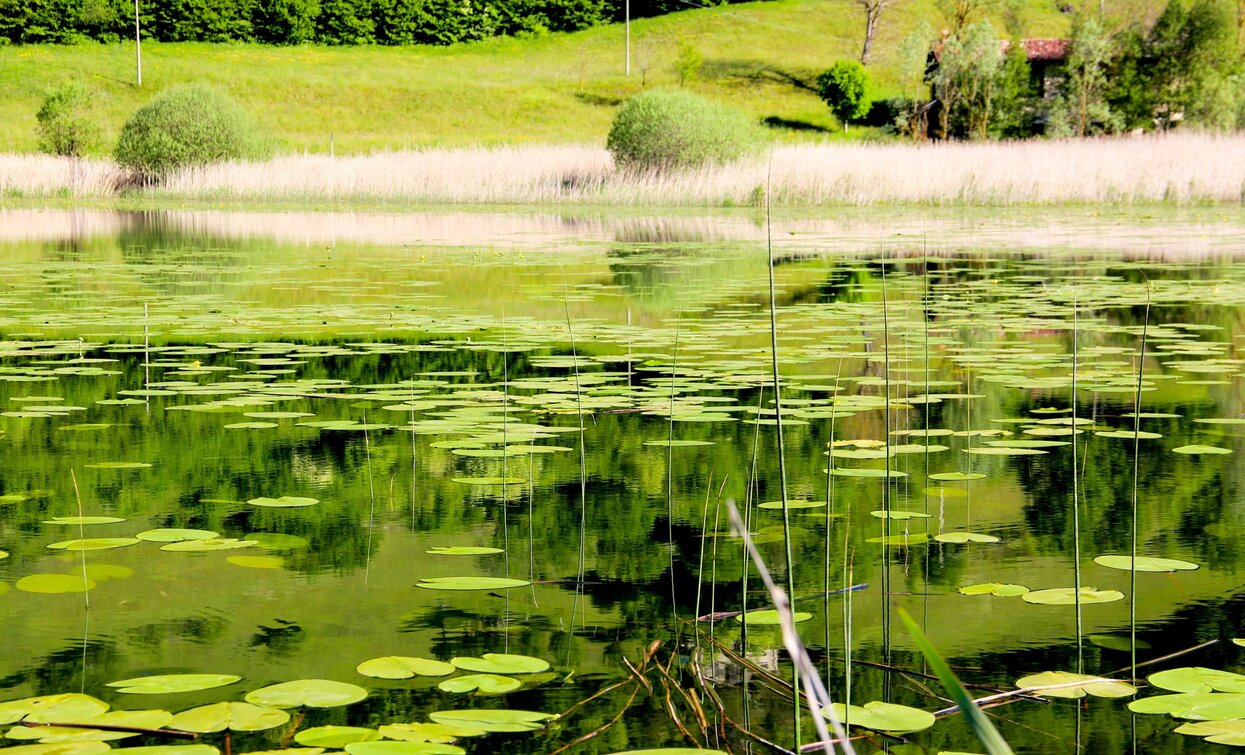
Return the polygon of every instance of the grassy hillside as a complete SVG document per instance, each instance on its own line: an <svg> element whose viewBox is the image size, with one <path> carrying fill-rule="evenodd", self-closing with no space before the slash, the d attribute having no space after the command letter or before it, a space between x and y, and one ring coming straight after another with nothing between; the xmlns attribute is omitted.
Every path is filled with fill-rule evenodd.
<svg viewBox="0 0 1245 755"><path fill-rule="evenodd" d="M104 91L109 142L129 113L160 88L191 80L212 82L237 96L277 137L286 151L328 152L331 137L338 154L417 146L539 142L603 142L616 104L643 87L678 85L674 62L680 42L692 44L705 59L695 90L735 105L758 117L788 124L784 137L821 136L836 125L809 87L814 76L836 59L857 56L863 27L862 11L852 0L777 0L688 11L632 24L632 75L623 76L623 27L618 25L527 40L507 39L446 48L346 48L144 43L144 86L134 87L134 50L132 44L105 45L0 47L0 151L26 151L35 149L35 116L44 90L66 77L80 77ZM894 89L897 41L922 19L942 25L932 0L905 0L885 15L871 68L882 89ZM1065 34L1069 17L1060 13L1054 0L1025 0L1022 16L1027 37Z"/></svg>

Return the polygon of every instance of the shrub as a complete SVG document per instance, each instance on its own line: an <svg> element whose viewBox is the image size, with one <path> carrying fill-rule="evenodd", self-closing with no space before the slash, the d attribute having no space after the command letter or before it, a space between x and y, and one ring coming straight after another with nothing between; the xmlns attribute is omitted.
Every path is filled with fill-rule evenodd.
<svg viewBox="0 0 1245 755"><path fill-rule="evenodd" d="M270 152L270 148L245 110L224 93L207 85L191 84L172 88L161 93L133 114L123 127L115 152L117 161L146 180L159 179L178 169L205 165L219 161L262 157Z"/></svg>
<svg viewBox="0 0 1245 755"><path fill-rule="evenodd" d="M837 61L817 78L818 95L828 105L835 116L847 129L848 122L862 118L869 112L868 75L864 67L858 62L853 60Z"/></svg>
<svg viewBox="0 0 1245 755"><path fill-rule="evenodd" d="M655 90L639 94L626 102L616 116L608 136L607 145L618 167L629 170L669 170L723 163L758 152L763 142L760 128L740 112L686 92Z"/></svg>
<svg viewBox="0 0 1245 755"><path fill-rule="evenodd" d="M92 94L79 82L67 81L49 92L37 114L39 141L39 148L46 153L60 156L79 157L91 150L99 143L100 131L97 121L97 113L92 101Z"/></svg>

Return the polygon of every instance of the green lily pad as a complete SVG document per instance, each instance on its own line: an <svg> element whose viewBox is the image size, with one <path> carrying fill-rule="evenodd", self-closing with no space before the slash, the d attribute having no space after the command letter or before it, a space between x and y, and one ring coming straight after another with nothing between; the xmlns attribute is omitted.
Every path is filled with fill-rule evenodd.
<svg viewBox="0 0 1245 755"><path fill-rule="evenodd" d="M503 709L480 709L476 710L453 710L432 712L430 716L434 722L449 725L464 725L495 733L514 733L532 731L542 728L557 716L531 711Z"/></svg>
<svg viewBox="0 0 1245 755"><path fill-rule="evenodd" d="M88 551L109 549L130 546L140 542L138 538L124 537L116 538L100 538L78 539L58 542L48 545L48 549L79 551Z"/></svg>
<svg viewBox="0 0 1245 755"><path fill-rule="evenodd" d="M184 744L182 745L160 745L124 748L112 751L114 755L119 752L128 755L219 755L219 750L214 746L203 744ZM291 750L284 751L293 755Z"/></svg>
<svg viewBox="0 0 1245 755"><path fill-rule="evenodd" d="M425 742L403 741L377 741L373 742L358 742L346 745L345 751L351 755L465 755L465 750L452 744Z"/></svg>
<svg viewBox="0 0 1245 755"><path fill-rule="evenodd" d="M1011 597L1022 596L1030 592L1029 588L1015 584L993 583L981 583L962 587L958 591L965 595L981 595L985 594L1003 597Z"/></svg>
<svg viewBox="0 0 1245 755"><path fill-rule="evenodd" d="M234 538L221 538L205 540L189 540L171 543L161 546L160 550L176 552L197 552L238 549L259 545L255 541L241 540Z"/></svg>
<svg viewBox="0 0 1245 755"><path fill-rule="evenodd" d="M923 532L916 532L905 534L896 534L888 536L879 536L867 538L865 542L875 544L881 544L886 546L909 547L919 545L926 543L931 539L929 535Z"/></svg>
<svg viewBox="0 0 1245 755"><path fill-rule="evenodd" d="M191 692L215 688L235 683L241 680L241 676L221 674L173 674L131 678L107 683L106 686L113 687L120 693L129 694L165 694Z"/></svg>
<svg viewBox="0 0 1245 755"><path fill-rule="evenodd" d="M788 510L820 508L825 506L824 501L802 500L790 500L786 502ZM783 506L783 501L770 501L759 504L758 508L769 510L782 510Z"/></svg>
<svg viewBox="0 0 1245 755"><path fill-rule="evenodd" d="M278 423L259 421L232 423L222 426L226 429L242 429L246 430L265 429L269 429L278 427Z"/></svg>
<svg viewBox="0 0 1245 755"><path fill-rule="evenodd" d="M360 674L371 677L390 679L407 679L416 676L444 676L454 673L456 667L446 662L418 657L388 656L368 660L358 665L356 669Z"/></svg>
<svg viewBox="0 0 1245 755"><path fill-rule="evenodd" d="M257 731L271 729L285 724L290 718L288 713L276 708L241 702L230 701L196 707L175 715L169 726L174 729L200 733L209 733L223 731L227 729L234 731Z"/></svg>
<svg viewBox="0 0 1245 755"><path fill-rule="evenodd" d="M379 740L382 736L380 732L374 729L350 726L329 725L314 727L300 731L295 735L294 740L301 745L308 746L339 749L351 743L358 742Z"/></svg>
<svg viewBox="0 0 1245 755"><path fill-rule="evenodd" d="M500 553L504 552L503 549L480 546L440 546L427 549L426 553L434 555L487 555Z"/></svg>
<svg viewBox="0 0 1245 755"><path fill-rule="evenodd" d="M1095 558L1094 562L1104 567L1121 570L1134 570L1140 572L1169 572L1195 570L1199 568L1197 564L1181 560L1149 557L1132 557L1120 555L1103 555Z"/></svg>
<svg viewBox="0 0 1245 755"><path fill-rule="evenodd" d="M318 499L307 497L287 496L283 496L279 498L261 497L248 500L247 503L256 506L278 508L292 508L312 506L320 502Z"/></svg>
<svg viewBox="0 0 1245 755"><path fill-rule="evenodd" d="M920 731L932 727L936 720L932 713L917 708L878 701L873 701L861 706L845 706L840 703L833 704L833 710L839 721L877 731L892 733L903 733ZM823 715L827 715L828 711L823 711Z"/></svg>
<svg viewBox="0 0 1245 755"><path fill-rule="evenodd" d="M1141 714L1168 714L1173 716L1198 704L1215 703L1229 697L1238 698L1245 705L1245 694L1213 693L1178 693L1172 694L1152 696L1132 701L1127 705L1130 711Z"/></svg>
<svg viewBox="0 0 1245 755"><path fill-rule="evenodd" d="M1223 692L1228 693L1245 693L1245 675L1215 669L1200 667L1181 667L1158 672L1147 677L1147 682L1156 687L1176 692L1193 693Z"/></svg>
<svg viewBox="0 0 1245 755"><path fill-rule="evenodd" d="M693 447L714 445L713 441L691 440L650 440L644 442L643 445L653 447Z"/></svg>
<svg viewBox="0 0 1245 755"><path fill-rule="evenodd" d="M515 579L487 577L444 577L440 578L425 578L415 586L422 588L440 590L501 590L530 585L530 581Z"/></svg>
<svg viewBox="0 0 1245 755"><path fill-rule="evenodd" d="M77 566L70 572L80 579L84 574L90 581L101 582L110 579L122 579L134 576L134 570L124 566L105 564L91 563Z"/></svg>
<svg viewBox="0 0 1245 755"><path fill-rule="evenodd" d="M285 562L283 558L279 556L230 556L226 558L227 562L241 567L257 569L279 569L283 567Z"/></svg>
<svg viewBox="0 0 1245 755"><path fill-rule="evenodd" d="M1087 694L1097 697L1112 698L1127 697L1136 694L1137 689L1131 685L1121 681L1061 671L1051 671L1026 676L1017 680L1016 684L1018 688L1040 696L1073 699L1079 699ZM1058 685L1055 689L1039 689Z"/></svg>
<svg viewBox="0 0 1245 755"><path fill-rule="evenodd" d="M513 678L494 674L470 674L442 681L438 685L439 689L446 692L461 693L477 692L482 695L501 694L512 691L521 687L523 682Z"/></svg>
<svg viewBox="0 0 1245 755"><path fill-rule="evenodd" d="M75 722L80 719L89 719L103 714L108 711L110 705L91 696L75 693L62 694L30 697L18 700L0 703L0 724L8 724L23 720L39 723L58 722Z"/></svg>
<svg viewBox="0 0 1245 755"><path fill-rule="evenodd" d="M1200 455L1204 454L1211 455L1224 455L1233 453L1230 449L1206 445L1187 445L1172 449L1172 452L1187 455Z"/></svg>
<svg viewBox="0 0 1245 755"><path fill-rule="evenodd" d="M127 521L123 518L107 516L64 516L62 517L54 517L49 520L45 520L43 524L62 525L93 525L117 523Z"/></svg>
<svg viewBox="0 0 1245 755"><path fill-rule="evenodd" d="M773 609L748 611L748 612L735 617L737 621L750 625L765 626L776 626L782 624L779 612ZM805 612L793 612L792 616L794 623L804 622L812 618L812 614Z"/></svg>
<svg viewBox="0 0 1245 755"><path fill-rule="evenodd" d="M1110 438L1133 439L1157 439L1163 437L1161 433L1140 431L1135 433L1130 430L1116 430L1112 431L1099 431L1094 433L1097 437Z"/></svg>
<svg viewBox="0 0 1245 755"><path fill-rule="evenodd" d="M25 592L52 594L84 592L95 587L97 583L91 579L78 575L47 573L41 573L26 576L18 580L14 587Z"/></svg>
<svg viewBox="0 0 1245 755"><path fill-rule="evenodd" d="M899 478L908 477L907 473L896 470L890 470L889 476L886 469L858 468L836 468L829 471L830 475L841 477L870 478Z"/></svg>
<svg viewBox="0 0 1245 755"><path fill-rule="evenodd" d="M248 703L283 708L305 707L324 708L342 706L361 701L367 697L367 691L356 685L329 680L317 679L303 679L267 686L249 693L244 697Z"/></svg>
<svg viewBox="0 0 1245 755"><path fill-rule="evenodd" d="M1075 588L1054 588L1032 591L1022 596L1023 600L1030 603L1048 605L1072 605L1078 602L1077 592ZM1083 605L1114 602L1123 599L1123 593L1112 590L1098 590L1092 587L1084 586L1080 589L1079 603Z"/></svg>
<svg viewBox="0 0 1245 755"><path fill-rule="evenodd" d="M481 736L489 733L483 729L463 724L419 723L397 723L382 726L378 729L382 736L388 739L405 741L449 743L459 738Z"/></svg>
<svg viewBox="0 0 1245 755"><path fill-rule="evenodd" d="M134 536L140 540L155 542L178 542L192 540L206 540L218 538L220 533L208 530L194 529L162 528L147 530Z"/></svg>
<svg viewBox="0 0 1245 755"><path fill-rule="evenodd" d="M450 662L454 667L467 671L486 674L526 674L539 673L547 670L551 667L548 662L542 659L524 655L487 653L480 657L453 657Z"/></svg>
<svg viewBox="0 0 1245 755"><path fill-rule="evenodd" d="M97 755L101 753L113 752L106 742L98 741L44 743L3 748L6 755Z"/></svg>
<svg viewBox="0 0 1245 755"><path fill-rule="evenodd" d="M1021 448L989 446L987 447L977 447L970 449L964 449L965 453L980 455L1017 456L1030 455L1041 455L1049 453L1045 450L1036 448Z"/></svg>
<svg viewBox="0 0 1245 755"><path fill-rule="evenodd" d="M933 538L939 542L950 543L966 543L970 542L983 543L995 543L1000 542L1000 538L992 535L966 532L950 532L937 535Z"/></svg>
<svg viewBox="0 0 1245 755"><path fill-rule="evenodd" d="M889 511L881 510L871 511L870 515L881 519L904 520L908 520L920 518L928 518L932 515L926 513L893 509Z"/></svg>
<svg viewBox="0 0 1245 755"><path fill-rule="evenodd" d="M1174 730L1177 733L1202 737L1208 742L1215 744L1220 744L1239 747L1245 746L1245 720L1237 719L1235 720L1213 721L1207 721L1183 724Z"/></svg>
<svg viewBox="0 0 1245 755"><path fill-rule="evenodd" d="M983 479L987 475L980 473L946 472L941 473L935 473L928 476L928 479L939 481L967 481Z"/></svg>

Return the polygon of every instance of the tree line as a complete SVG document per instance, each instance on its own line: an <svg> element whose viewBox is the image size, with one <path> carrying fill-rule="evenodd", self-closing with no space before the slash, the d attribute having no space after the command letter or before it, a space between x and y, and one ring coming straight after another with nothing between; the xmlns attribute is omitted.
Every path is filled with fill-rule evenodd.
<svg viewBox="0 0 1245 755"><path fill-rule="evenodd" d="M162 41L251 42L285 45L310 43L336 45L369 44L394 45L419 44L445 45L502 36L519 36L578 30L624 18L624 0L146 0L139 0L139 11L143 37ZM0 43L71 43L89 40L111 42L134 37L134 0L0 0ZM725 4L737 0L630 0L631 17L651 16L696 7Z"/></svg>

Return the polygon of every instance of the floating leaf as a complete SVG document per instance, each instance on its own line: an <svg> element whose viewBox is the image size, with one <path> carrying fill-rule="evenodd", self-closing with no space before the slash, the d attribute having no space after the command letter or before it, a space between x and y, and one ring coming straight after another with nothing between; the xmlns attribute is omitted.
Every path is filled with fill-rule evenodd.
<svg viewBox="0 0 1245 755"><path fill-rule="evenodd" d="M405 741L376 741L374 742L358 742L346 745L345 751L351 755L464 755L466 751L459 747L450 744L440 743Z"/></svg>
<svg viewBox="0 0 1245 755"><path fill-rule="evenodd" d="M1194 570L1200 568L1197 564L1181 560L1149 557L1133 557L1120 555L1103 555L1095 558L1094 562L1104 567L1128 571L1133 570L1140 572L1168 572Z"/></svg>
<svg viewBox="0 0 1245 755"><path fill-rule="evenodd" d="M89 469L127 470L151 468L153 465L149 463L137 462L129 462L120 461L116 462L102 462L83 465Z"/></svg>
<svg viewBox="0 0 1245 755"><path fill-rule="evenodd" d="M488 577L455 577L425 578L415 586L420 588L442 590L501 590L525 586L532 584L525 580Z"/></svg>
<svg viewBox="0 0 1245 755"><path fill-rule="evenodd" d="M85 565L79 565L72 570L71 574L76 575L79 579L84 575L90 580L97 582L118 578L128 578L134 576L134 570L118 565L89 563Z"/></svg>
<svg viewBox="0 0 1245 755"><path fill-rule="evenodd" d="M477 709L479 710L455 710L431 712L430 716L435 722L447 725L465 725L496 733L514 733L538 730L557 716L549 714L522 710Z"/></svg>
<svg viewBox="0 0 1245 755"><path fill-rule="evenodd" d="M284 564L284 559L278 556L230 556L226 558L227 562L241 567L259 569L280 569Z"/></svg>
<svg viewBox="0 0 1245 755"><path fill-rule="evenodd" d="M223 538L219 539L199 540L190 540L171 543L161 546L160 550L164 551L185 552L193 552L227 550L251 547L259 544L254 541L231 538Z"/></svg>
<svg viewBox="0 0 1245 755"><path fill-rule="evenodd" d="M18 590L35 593L45 593L50 594L84 592L95 587L97 582L79 575L44 573L29 575L18 580L15 586Z"/></svg>
<svg viewBox="0 0 1245 755"><path fill-rule="evenodd" d="M737 621L750 625L767 626L781 625L781 614L776 610L770 609L747 612L735 617ZM812 614L805 612L792 612L792 618L795 623L806 621L812 618Z"/></svg>
<svg viewBox="0 0 1245 755"><path fill-rule="evenodd" d="M104 538L78 539L58 542L48 545L47 548L60 550L83 551L101 550L124 547L139 543L140 539L128 537L119 537L117 538Z"/></svg>
<svg viewBox="0 0 1245 755"><path fill-rule="evenodd" d="M933 726L936 720L932 713L917 708L878 701L873 701L861 706L846 706L840 703L833 703L834 712L839 721L852 725L883 732L896 733L903 733L921 731Z"/></svg>
<svg viewBox="0 0 1245 755"><path fill-rule="evenodd" d="M321 679L301 679L260 688L247 694L244 699L249 703L280 708L292 708L302 706L320 708L335 707L351 704L365 699L368 694L366 690L353 684Z"/></svg>
<svg viewBox="0 0 1245 755"><path fill-rule="evenodd" d="M308 746L339 749L351 743L358 742L379 740L382 736L380 732L374 729L349 726L330 725L309 728L298 732L293 739L300 744Z"/></svg>
<svg viewBox="0 0 1245 755"><path fill-rule="evenodd" d="M1027 602L1046 605L1072 605L1078 602L1076 588L1053 588L1029 592L1022 597ZM1079 596L1079 604L1088 604L1107 603L1122 600L1124 596L1121 592L1110 590L1099 590L1087 586L1081 588Z"/></svg>
<svg viewBox="0 0 1245 755"><path fill-rule="evenodd" d="M801 500L790 500L786 502L788 510L820 508L825 506L824 501ZM780 500L760 503L758 508L769 510L781 510L784 503Z"/></svg>
<svg viewBox="0 0 1245 755"><path fill-rule="evenodd" d="M1181 667L1158 672L1147 677L1147 682L1156 687L1176 692L1193 693L1224 692L1229 693L1245 693L1245 675L1215 669L1200 667Z"/></svg>
<svg viewBox="0 0 1245 755"><path fill-rule="evenodd" d="M416 676L445 676L455 672L455 666L445 662L417 657L395 656L387 656L368 660L358 665L356 669L362 675L378 678L393 679L406 679Z"/></svg>
<svg viewBox="0 0 1245 755"><path fill-rule="evenodd" d="M928 476L928 479L939 481L967 481L983 479L987 475L980 473L946 472L941 473L935 473Z"/></svg>
<svg viewBox="0 0 1245 755"><path fill-rule="evenodd" d="M1047 454L1048 452L1044 450L1035 448L1020 448L990 446L986 447L979 447L968 449L964 449L964 452L977 455L994 455L1009 456L1038 455Z"/></svg>
<svg viewBox="0 0 1245 755"><path fill-rule="evenodd" d="M886 469L858 468L836 468L828 472L832 475L842 477L873 478L897 478L908 477L907 473L896 470L890 470L889 476Z"/></svg>
<svg viewBox="0 0 1245 755"><path fill-rule="evenodd" d="M1074 699L1082 698L1087 694L1097 697L1112 698L1133 696L1138 690L1133 686L1121 681L1061 671L1051 671L1026 676L1017 680L1016 685L1019 689L1025 690L1041 696ZM1045 687L1056 687L1051 689L1040 689Z"/></svg>
<svg viewBox="0 0 1245 755"><path fill-rule="evenodd" d="M170 724L172 729L201 733L219 732L228 729L235 731L257 731L269 729L285 724L289 719L289 713L279 709L242 702L230 701L201 706L176 714Z"/></svg>
<svg viewBox="0 0 1245 755"><path fill-rule="evenodd" d="M1011 597L1022 596L1031 591L1027 587L1015 584L993 583L980 583L959 588L959 593L966 595L981 595L985 594L1003 597Z"/></svg>
<svg viewBox="0 0 1245 755"><path fill-rule="evenodd" d="M1203 454L1214 455L1224 455L1233 453L1230 449L1206 445L1187 445L1172 449L1174 453L1189 455L1199 455Z"/></svg>
<svg viewBox="0 0 1245 755"><path fill-rule="evenodd" d="M462 737L482 736L489 733L483 729L463 724L419 723L396 723L382 726L378 729L382 736L388 739L407 741L448 743Z"/></svg>
<svg viewBox="0 0 1245 755"><path fill-rule="evenodd" d="M3 748L6 755L95 755L102 753L113 752L107 743L100 741L82 741L78 742L44 743ZM215 748L207 748L215 753Z"/></svg>
<svg viewBox="0 0 1245 755"><path fill-rule="evenodd" d="M500 553L504 552L503 549L479 546L440 546L427 549L426 553L434 555L487 555Z"/></svg>
<svg viewBox="0 0 1245 755"><path fill-rule="evenodd" d="M224 686L240 681L241 676L221 674L173 674L169 675L157 675L131 678L107 683L106 686L117 688L117 692L128 694L162 694L192 692Z"/></svg>
<svg viewBox="0 0 1245 755"><path fill-rule="evenodd" d="M521 687L523 682L513 678L494 674L469 674L440 682L437 687L443 691L457 693L467 693L475 691L482 695L493 694L501 694L512 691Z"/></svg>
<svg viewBox="0 0 1245 755"><path fill-rule="evenodd" d="M107 712L109 708L108 704L88 695L73 693L30 697L0 704L0 724L8 724L23 720L38 723L61 722L72 722L81 719L89 719Z"/></svg>
<svg viewBox="0 0 1245 755"><path fill-rule="evenodd" d="M43 524L62 525L95 525L117 523L127 521L123 518L107 516L65 516L63 517L54 517L49 520L45 520Z"/></svg>
<svg viewBox="0 0 1245 755"><path fill-rule="evenodd" d="M204 540L218 538L220 533L208 530L192 529L159 528L138 533L135 537L141 540L153 542L177 542L191 540Z"/></svg>
<svg viewBox="0 0 1245 755"><path fill-rule="evenodd" d="M937 535L933 538L939 542L950 543L965 543L969 542L986 543L995 543L1000 542L1000 538L992 535L966 532L950 532Z"/></svg>
<svg viewBox="0 0 1245 755"><path fill-rule="evenodd" d="M454 667L467 671L489 674L526 674L539 673L547 670L551 667L548 662L542 659L524 655L488 653L480 657L453 657L450 662Z"/></svg>
<svg viewBox="0 0 1245 755"><path fill-rule="evenodd" d="M881 519L904 520L909 520L919 518L928 518L932 515L926 513L893 509L888 511L884 510L871 511L870 515Z"/></svg>
<svg viewBox="0 0 1245 755"><path fill-rule="evenodd" d="M1237 719L1236 720L1210 721L1183 724L1175 729L1175 733L1204 737L1207 742L1240 747L1245 746L1245 720Z"/></svg>
<svg viewBox="0 0 1245 755"><path fill-rule="evenodd" d="M279 508L292 508L312 506L320 502L318 499L307 497L287 496L283 496L279 498L261 497L248 500L247 503L255 506Z"/></svg>

